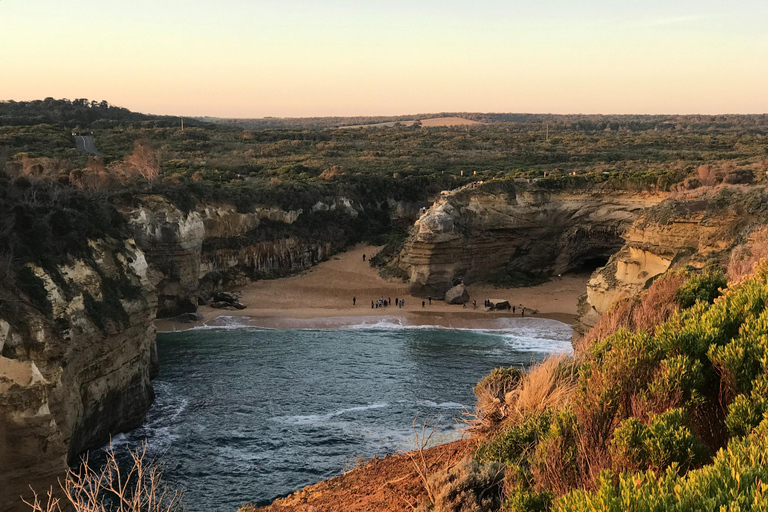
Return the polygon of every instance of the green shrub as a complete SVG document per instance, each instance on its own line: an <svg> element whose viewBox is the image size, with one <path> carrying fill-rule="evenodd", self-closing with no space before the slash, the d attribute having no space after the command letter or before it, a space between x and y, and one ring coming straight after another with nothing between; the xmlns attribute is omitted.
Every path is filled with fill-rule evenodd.
<svg viewBox="0 0 768 512"><path fill-rule="evenodd" d="M678 291L676 299L683 308L689 308L699 301L711 304L715 299L721 295L721 289L725 288L727 284L727 279L724 273L719 270L709 270L702 273L693 275Z"/></svg>
<svg viewBox="0 0 768 512"><path fill-rule="evenodd" d="M504 402L505 396L516 387L524 375L523 371L515 367L497 368L484 378L472 389L477 398L477 409L480 416L494 421L501 418L501 407Z"/></svg>
<svg viewBox="0 0 768 512"><path fill-rule="evenodd" d="M516 489L511 492L504 502L503 509L512 512L544 512L549 511L553 501L552 494L548 492L536 492L529 490Z"/></svg>
<svg viewBox="0 0 768 512"><path fill-rule="evenodd" d="M681 475L678 467L674 464L661 473L650 470L638 473L625 472L615 481L606 475L600 481L596 491L576 490L556 501L552 510L559 512L625 511L630 510L638 512L682 512L708 510L749 511L763 511L768 509L768 435L768 429L765 420L754 433L743 439L732 439L727 448L719 451L711 464Z"/></svg>
<svg viewBox="0 0 768 512"><path fill-rule="evenodd" d="M755 427L759 425L768 410L766 400L763 395L755 397L751 400L744 395L738 395L728 408L728 413L725 420L726 425L732 436L744 436L750 433Z"/></svg>
<svg viewBox="0 0 768 512"><path fill-rule="evenodd" d="M578 427L573 411L567 409L554 416L548 431L542 436L535 450L531 463L531 470L536 489L550 491L555 495L561 495L579 486L583 478L580 469L580 458L579 447L581 439L577 431Z"/></svg>
<svg viewBox="0 0 768 512"><path fill-rule="evenodd" d="M646 427L636 418L628 418L615 431L611 442L610 449L614 469L636 471L642 469L652 469L660 472L675 463L681 472L685 472L692 466L704 460L706 456L706 450L685 425L685 415L683 410L678 408L651 417L651 421Z"/></svg>
<svg viewBox="0 0 768 512"><path fill-rule="evenodd" d="M544 434L549 430L551 419L549 414L528 417L524 422L504 429L501 433L484 442L480 443L473 457L480 463L497 462L509 465L514 464L526 464L534 448Z"/></svg>

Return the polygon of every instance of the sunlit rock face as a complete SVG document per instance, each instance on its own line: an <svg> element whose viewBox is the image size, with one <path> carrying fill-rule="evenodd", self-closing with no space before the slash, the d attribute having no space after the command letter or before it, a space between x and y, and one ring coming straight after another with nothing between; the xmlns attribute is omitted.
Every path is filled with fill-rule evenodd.
<svg viewBox="0 0 768 512"><path fill-rule="evenodd" d="M551 192L526 184L517 184L502 191L489 191L481 187L468 187L443 194L418 220L395 264L409 276L411 292L419 296L443 297L446 291L461 280L466 284L487 279L501 269L552 275L577 270L594 261L605 261L623 245L622 236L644 209L662 201L665 195L655 194L579 192Z"/></svg>
<svg viewBox="0 0 768 512"><path fill-rule="evenodd" d="M762 189L756 187L749 189L720 187L701 189L669 199L643 213L623 236L625 244L613 255L605 266L594 272L579 305L579 319L575 326L576 336L583 335L596 324L598 318L618 300L637 295L649 286L655 278L668 271L683 267L703 268L708 262L726 263L733 248L742 243L749 245L749 238L754 231L764 225L768 219L763 211Z"/></svg>

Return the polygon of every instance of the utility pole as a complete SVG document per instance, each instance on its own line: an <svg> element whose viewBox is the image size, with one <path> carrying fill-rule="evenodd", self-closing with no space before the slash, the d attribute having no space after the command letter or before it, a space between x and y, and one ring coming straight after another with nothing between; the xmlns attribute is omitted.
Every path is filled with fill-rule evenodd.
<svg viewBox="0 0 768 512"><path fill-rule="evenodd" d="M181 117L181 131L183 134L184 128L183 117L182 119Z"/></svg>
<svg viewBox="0 0 768 512"><path fill-rule="evenodd" d="M546 141L548 141L548 123L546 123Z"/></svg>

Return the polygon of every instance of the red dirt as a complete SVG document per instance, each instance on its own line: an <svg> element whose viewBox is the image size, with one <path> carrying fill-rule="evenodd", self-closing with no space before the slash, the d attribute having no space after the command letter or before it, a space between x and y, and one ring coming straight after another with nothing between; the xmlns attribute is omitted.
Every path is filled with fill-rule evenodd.
<svg viewBox="0 0 768 512"><path fill-rule="evenodd" d="M406 453L378 459L375 458L343 475L308 486L284 498L278 499L269 506L258 509L258 512L410 512L426 498L426 492L414 464ZM423 450L423 454L431 473L453 466L470 453L473 443L469 440L461 440ZM248 507L241 512L253 512L257 509ZM412 456L419 457L418 452L411 452Z"/></svg>

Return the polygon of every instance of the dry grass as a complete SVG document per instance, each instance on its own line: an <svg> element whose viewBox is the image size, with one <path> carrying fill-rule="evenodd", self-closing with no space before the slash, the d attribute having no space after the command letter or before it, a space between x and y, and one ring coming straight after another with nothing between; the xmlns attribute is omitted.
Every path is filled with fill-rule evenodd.
<svg viewBox="0 0 768 512"><path fill-rule="evenodd" d="M768 226L763 226L752 233L747 243L736 247L731 253L727 271L727 276L729 285L737 283L745 276L751 274L755 265L768 256Z"/></svg>
<svg viewBox="0 0 768 512"><path fill-rule="evenodd" d="M42 499L36 492L31 502L24 501L35 512L60 512L64 511L85 512L169 512L183 509L182 502L183 493L177 490L173 490L163 483L160 468L157 464L146 462L146 442L140 449L130 450L131 464L127 471L121 469L112 446L106 452L106 462L100 469L89 466L87 457L83 460L79 469L69 471L60 486L66 501L59 499L51 488Z"/></svg>
<svg viewBox="0 0 768 512"><path fill-rule="evenodd" d="M572 358L564 355L553 355L527 372L522 378L518 386L506 394L504 398L504 406L505 416L515 422L532 415L541 413L547 410L557 410L567 405L576 388L576 378Z"/></svg>

